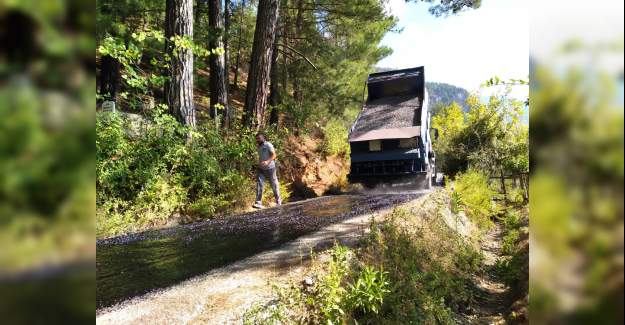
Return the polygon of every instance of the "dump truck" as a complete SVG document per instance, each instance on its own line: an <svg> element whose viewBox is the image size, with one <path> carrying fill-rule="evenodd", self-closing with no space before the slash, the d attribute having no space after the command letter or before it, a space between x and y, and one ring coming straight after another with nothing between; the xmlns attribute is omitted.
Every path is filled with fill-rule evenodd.
<svg viewBox="0 0 625 325"><path fill-rule="evenodd" d="M350 129L348 139L351 151L350 156L351 164L348 179L351 183L360 183L369 188L382 184L399 185L410 185L420 188L430 188L436 179L436 163L431 137L438 138L438 132L430 127L430 115L427 90L425 86L424 66L413 68L375 73L371 73L366 80L367 97L361 111Z"/></svg>

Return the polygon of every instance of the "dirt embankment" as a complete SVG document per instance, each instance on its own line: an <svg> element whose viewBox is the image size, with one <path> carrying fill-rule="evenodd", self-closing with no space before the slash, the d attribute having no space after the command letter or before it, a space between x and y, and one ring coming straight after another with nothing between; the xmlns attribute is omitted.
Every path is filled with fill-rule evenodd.
<svg viewBox="0 0 625 325"><path fill-rule="evenodd" d="M302 137L291 136L285 141L283 150L284 156L282 159L281 177L292 184L295 195L305 198L320 196L326 193L333 193L340 192L347 184L346 176L349 169L348 158L340 155L326 156L320 149L322 141L321 137L315 135Z"/></svg>

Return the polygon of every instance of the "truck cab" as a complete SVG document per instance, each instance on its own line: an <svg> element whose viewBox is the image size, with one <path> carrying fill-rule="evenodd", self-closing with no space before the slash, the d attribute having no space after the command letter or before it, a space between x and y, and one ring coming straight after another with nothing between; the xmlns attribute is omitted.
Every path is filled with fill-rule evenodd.
<svg viewBox="0 0 625 325"><path fill-rule="evenodd" d="M367 187L372 187L380 183L390 183L401 184L410 183L422 188L430 188L436 175L435 156L432 147L429 104L424 75L424 66L414 68L374 73L370 74L366 82L367 98L360 113L351 128L348 139L351 151L350 156L351 163L348 180L353 183L361 183Z"/></svg>

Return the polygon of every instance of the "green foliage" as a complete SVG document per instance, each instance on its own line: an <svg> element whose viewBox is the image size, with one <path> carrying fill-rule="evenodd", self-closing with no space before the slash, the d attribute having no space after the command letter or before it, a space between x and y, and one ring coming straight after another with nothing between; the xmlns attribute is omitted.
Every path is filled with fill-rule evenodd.
<svg viewBox="0 0 625 325"><path fill-rule="evenodd" d="M93 214L95 191L93 187L94 140L92 100L94 95L88 91L94 86L94 79L90 79L80 71L76 74L85 77L85 84L73 89L75 94L69 95L57 90L41 89L25 73L16 77L8 76L0 89L0 113L3 117L0 123L0 244L5 248L0 251L0 273L22 271L38 267L53 260L59 263L84 255L76 252L91 244L93 236Z"/></svg>
<svg viewBox="0 0 625 325"><path fill-rule="evenodd" d="M481 0L472 0L468 1L462 0L406 0L415 2L419 1L423 1L431 4L429 8L429 12L433 15L437 17L453 15L469 9L478 9L481 5Z"/></svg>
<svg viewBox="0 0 625 325"><path fill-rule="evenodd" d="M515 249L515 246L520 236L520 232L518 230L514 229L509 231L505 234L505 235L502 240L502 252L507 255L512 255Z"/></svg>
<svg viewBox="0 0 625 325"><path fill-rule="evenodd" d="M335 245L331 252L332 259L328 264L326 273L321 276L317 285L315 294L310 297L307 302L311 307L316 308L328 324L339 324L344 317L347 311L347 290L343 285L344 280L349 272L348 256L349 250L343 246Z"/></svg>
<svg viewBox="0 0 625 325"><path fill-rule="evenodd" d="M470 109L465 115L456 103L442 109L432 120L432 126L439 129L439 138L434 144L436 153L444 171L452 176L460 172L466 171L469 167L482 170L490 175L494 175L503 172L509 174L525 173L529 171L529 149L528 128L521 120L523 108L523 103L509 97L507 88L502 94L491 96L487 104L482 103L476 95L469 96L466 103Z"/></svg>
<svg viewBox="0 0 625 325"><path fill-rule="evenodd" d="M462 109L455 101L448 106L443 107L436 115L432 117L432 127L438 129L439 133L439 138L433 142L434 149L436 153L437 163L443 171L451 175L454 171L459 170L462 165L467 163L462 153L462 147L457 144L457 139L466 126L465 119Z"/></svg>
<svg viewBox="0 0 625 325"><path fill-rule="evenodd" d="M278 303L251 309L246 318L248 323L277 324L298 324L302 323L331 324L455 324L453 314L472 302L471 279L480 265L481 255L468 243L446 225L433 209L422 216L415 216L412 210L396 209L383 222L371 224L371 231L357 251L336 244L329 252L331 259L323 262L313 259L312 286L277 288Z"/></svg>
<svg viewBox="0 0 625 325"><path fill-rule="evenodd" d="M388 290L389 284L387 277L387 272L382 271L366 265L360 272L354 283L349 285L348 299L350 307L354 310L359 310L364 313L372 312L376 314L378 313L381 305L383 304L385 295L391 291Z"/></svg>
<svg viewBox="0 0 625 325"><path fill-rule="evenodd" d="M225 210L228 206L229 202L225 200L223 195L217 195L215 196L209 196L200 198L195 201L188 206L187 212L192 215L199 216L212 216L220 212Z"/></svg>
<svg viewBox="0 0 625 325"><path fill-rule="evenodd" d="M255 304L252 308L248 309L243 316L243 325L255 325L259 324L268 325L272 325L295 324L295 322L289 321L287 314L288 312L285 305L276 305L266 306L258 304Z"/></svg>
<svg viewBox="0 0 625 325"><path fill-rule="evenodd" d="M436 215L422 224L414 219L421 218L413 215L411 211L396 209L387 221L373 225L367 246L366 253L374 263L388 271L391 292L387 294L380 315L372 318L373 322L392 323L438 323L449 324L453 323L452 312L471 302L471 292L468 285L471 274L477 270L481 256L456 233L447 227Z"/></svg>
<svg viewBox="0 0 625 325"><path fill-rule="evenodd" d="M375 0L348 0L336 2L323 1L306 4L300 14L301 19L305 22L298 32L297 40L289 41L291 49L285 49L287 60L279 60L279 75L283 75L285 70L293 84L281 85L286 94L282 99L283 108L280 110L286 114L285 121L290 128L304 129L309 128L321 120L344 119L343 112L350 109L359 109L362 103L363 82L376 63L384 57L390 54L391 50L379 45L382 38L395 24L395 19L387 14L382 2ZM283 10L280 15L284 22L295 22L298 18L298 10ZM305 23L320 20L318 15L323 15L323 24ZM304 55L315 67L301 58L300 54ZM315 9L309 11L308 5Z"/></svg>
<svg viewBox="0 0 625 325"><path fill-rule="evenodd" d="M121 75L125 90L120 95L129 108L139 108L147 96L152 96L163 87L168 79L162 72L169 67L171 59L168 53L163 53L166 41L172 46L174 55L182 49L191 49L197 58L204 58L210 55L223 55L224 49L220 48L214 49L207 49L187 36L176 35L167 40L161 30L154 30L144 27L129 35L117 36L107 35L101 40L97 50L98 56L108 56L119 62L122 68ZM97 94L101 96L106 96L109 94Z"/></svg>
<svg viewBox="0 0 625 325"><path fill-rule="evenodd" d="M540 277L531 276L532 318L549 322L570 322L578 316L605 323L618 322L622 314L617 306L609 304L622 294L622 284L608 284L608 278L622 278L621 254L623 243L622 229L623 221L623 109L622 80L610 71L600 71L598 67L581 66L555 72L537 63L533 76L530 122L532 126L531 141L532 164L536 166L530 179L532 222L532 249L537 248L546 256L543 261L532 266L532 272L540 273ZM555 285L565 270L575 283L584 283L583 293L563 296L562 286ZM573 308L562 309L562 297L573 303ZM572 259L579 261L582 266L571 271L569 266ZM606 53L594 51L589 57L597 58ZM567 44L577 51L584 51L580 45Z"/></svg>
<svg viewBox="0 0 625 325"><path fill-rule="evenodd" d="M193 141L187 144L186 135L188 130L167 114L156 112L151 122L146 122L146 130L134 135L126 131L126 115L115 113L98 114L96 124L97 134L96 143L97 199L98 205L97 222L98 236L108 236L132 230L137 230L166 222L173 214L182 213L199 218L209 217L247 205L253 200L254 185L252 181L256 163L256 148L252 130L240 130L236 133L246 136L232 136L228 131L218 130L208 126L193 132ZM269 135L279 149L280 135L270 130ZM289 193L283 185L283 196L288 200Z"/></svg>
<svg viewBox="0 0 625 325"><path fill-rule="evenodd" d="M452 199L452 211L456 211L460 210L464 211L471 220L481 228L489 228L492 224L491 218L499 211L493 200L496 193L488 186L488 177L481 172L476 170L470 170L456 176L453 182L448 185L448 189Z"/></svg>
<svg viewBox="0 0 625 325"><path fill-rule="evenodd" d="M501 251L502 255L492 267L492 272L500 279L509 286L515 289L516 294L520 296L526 295L528 290L527 286L529 273L528 264L529 244L522 245L522 241L526 239L528 235L527 220L527 211L522 209L518 210L510 207L506 210L504 215L500 220L502 228L502 238Z"/></svg>
<svg viewBox="0 0 625 325"><path fill-rule="evenodd" d="M322 129L324 134L324 138L322 144L321 144L323 152L327 155L349 154L349 144L347 140L348 132L348 128L346 127L344 122L336 119L330 119Z"/></svg>

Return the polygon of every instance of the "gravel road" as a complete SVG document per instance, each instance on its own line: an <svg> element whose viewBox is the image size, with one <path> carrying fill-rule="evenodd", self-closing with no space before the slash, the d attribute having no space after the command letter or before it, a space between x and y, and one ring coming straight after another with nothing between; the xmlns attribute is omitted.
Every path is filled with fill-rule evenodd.
<svg viewBox="0 0 625 325"><path fill-rule="evenodd" d="M350 226L350 221L356 220L359 228L372 216L395 206L420 197L424 193L414 192L391 194L370 194L327 196L244 214L166 229L122 236L98 241L96 265L97 288L96 297L99 318L129 304L136 304L137 300L153 299L148 297L159 296L177 284L192 282L224 271L225 267L236 268L237 264L251 258L258 258L251 265L276 268L279 263L289 265L294 253L301 257L310 253L310 249L320 249L337 238L354 235L356 229ZM227 270L222 280L231 284L237 277L229 278ZM254 268L245 267L245 272L254 272ZM269 254L275 258L262 257L261 253Z"/></svg>

